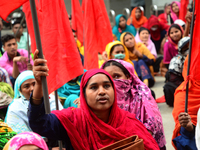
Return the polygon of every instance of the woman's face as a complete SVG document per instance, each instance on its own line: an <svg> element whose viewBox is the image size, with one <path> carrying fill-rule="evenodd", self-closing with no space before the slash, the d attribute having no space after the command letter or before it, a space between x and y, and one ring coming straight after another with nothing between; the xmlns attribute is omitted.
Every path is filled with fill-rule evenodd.
<svg viewBox="0 0 200 150"><path fill-rule="evenodd" d="M85 90L85 95L88 106L90 107L93 112L97 112L106 111L110 109L114 102L114 90L111 82L108 77L104 74L97 74L93 76L88 80L87 86Z"/></svg>
<svg viewBox="0 0 200 150"><path fill-rule="evenodd" d="M123 17L121 17L119 21L119 27L123 29L126 27L126 19Z"/></svg>
<svg viewBox="0 0 200 150"><path fill-rule="evenodd" d="M34 88L35 84L35 79L29 79L25 81L21 84L21 90L20 90L23 96L28 100L29 100L31 94Z"/></svg>
<svg viewBox="0 0 200 150"><path fill-rule="evenodd" d="M179 12L179 8L177 4L175 3L173 3L172 6L172 10L174 13L178 13Z"/></svg>
<svg viewBox="0 0 200 150"><path fill-rule="evenodd" d="M141 31L139 36L142 42L147 42L149 38L149 32L146 30L142 30L144 31Z"/></svg>
<svg viewBox="0 0 200 150"><path fill-rule="evenodd" d="M26 145L22 146L19 150L42 150L42 149L34 145Z"/></svg>
<svg viewBox="0 0 200 150"><path fill-rule="evenodd" d="M111 55L111 59L114 59L116 54L121 54L119 53L124 54L125 52L124 47L121 45L117 46L115 46L113 50Z"/></svg>
<svg viewBox="0 0 200 150"><path fill-rule="evenodd" d="M128 48L133 48L135 44L134 37L132 35L128 34L124 37L124 45Z"/></svg>
<svg viewBox="0 0 200 150"><path fill-rule="evenodd" d="M141 18L141 14L142 14L140 9L136 9L135 14L135 16L137 20Z"/></svg>
<svg viewBox="0 0 200 150"><path fill-rule="evenodd" d="M172 27L170 31L170 36L173 41L177 42L181 39L182 35L181 31L178 29L174 27Z"/></svg>
<svg viewBox="0 0 200 150"><path fill-rule="evenodd" d="M170 14L171 10L171 6L170 5L166 7L166 14Z"/></svg>
<svg viewBox="0 0 200 150"><path fill-rule="evenodd" d="M126 77L122 70L118 67L117 66L111 65L112 66L108 66L105 68L103 69L106 71L111 75L113 79L128 79L128 77Z"/></svg>

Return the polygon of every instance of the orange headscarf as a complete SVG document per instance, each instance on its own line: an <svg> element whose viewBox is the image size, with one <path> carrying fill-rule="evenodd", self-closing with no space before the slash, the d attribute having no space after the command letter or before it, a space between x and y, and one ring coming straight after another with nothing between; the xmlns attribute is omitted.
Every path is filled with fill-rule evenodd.
<svg viewBox="0 0 200 150"><path fill-rule="evenodd" d="M132 24L135 28L140 28L143 24L147 22L147 18L144 16L144 12L138 7L136 7L132 10L131 15L130 17L132 17L132 23L130 18L129 18L127 22L128 25ZM139 20L136 19L135 14L135 13L137 9L140 9L141 11L141 16Z"/></svg>
<svg viewBox="0 0 200 150"><path fill-rule="evenodd" d="M186 81L187 71L188 57L186 57L182 74L184 78L184 80L180 86L176 89L174 96L174 108L172 113L175 123L175 128L173 132L172 140L178 136L180 135L180 130L181 126L178 120L178 116L181 112L185 112L185 101L186 85L185 87ZM191 80L190 82L189 80L189 85L188 102L188 114L190 115L192 123L196 126L197 122L197 113L200 107L200 82L198 81ZM176 148L174 145L172 141L172 145Z"/></svg>

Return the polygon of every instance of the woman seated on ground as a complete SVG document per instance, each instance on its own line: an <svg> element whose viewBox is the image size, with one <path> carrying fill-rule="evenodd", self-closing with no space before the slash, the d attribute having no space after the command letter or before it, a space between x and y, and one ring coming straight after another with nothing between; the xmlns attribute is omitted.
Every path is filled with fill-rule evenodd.
<svg viewBox="0 0 200 150"><path fill-rule="evenodd" d="M80 101L81 103L80 108L72 108L64 109L61 111L54 111L49 114L45 114L44 109L43 97L41 81L41 76L45 75L46 77L48 74L48 69L46 65L44 59L37 59L38 52L37 49L33 57L38 60L34 62L34 70L37 74L34 73L36 81L36 85L34 89L33 93L30 98L29 111L29 122L31 127L33 131L38 133L46 137L50 137L55 139L64 140L67 148L80 149L92 149L96 150L111 144L117 141L133 135L138 135L141 140L142 138L144 142L144 146L146 150L155 149L153 150L159 149L158 145L151 135L140 121L136 119L134 115L128 112L121 109L117 106L117 101L116 92L112 78L108 73L101 69L95 69L87 71L83 76L81 81L80 94ZM45 66L42 68L38 66L43 63Z"/></svg>
<svg viewBox="0 0 200 150"><path fill-rule="evenodd" d="M160 66L160 64L163 59L163 57L161 56L157 58L157 54L156 49L154 44L150 38L150 34L149 30L143 27L141 27L136 35L135 40L137 44L139 42L144 44L150 51L154 56L156 59L156 60L153 66L154 70L154 72L159 72Z"/></svg>
<svg viewBox="0 0 200 150"><path fill-rule="evenodd" d="M173 106L174 104L174 94L176 89L184 80L182 74L184 64L185 60L186 57L189 52L189 42L190 38L189 37L185 37L181 39L178 44L178 54L172 58L169 65L169 69L165 76L166 80L166 83L163 88L164 88L164 93L166 102L169 106Z"/></svg>
<svg viewBox="0 0 200 150"><path fill-rule="evenodd" d="M121 14L120 14L116 16L115 20L116 24L113 28L112 31L115 36L116 36L118 41L120 41L120 37L122 33L126 32L130 32L131 33L135 36L136 35L136 31L135 27L131 26L132 25L127 25L127 20L126 16L125 16Z"/></svg>
<svg viewBox="0 0 200 150"><path fill-rule="evenodd" d="M158 17L159 21L164 23L168 25L174 24L173 23L173 21L170 15L171 9L171 4L166 3L164 7L164 13L160 14Z"/></svg>
<svg viewBox="0 0 200 150"><path fill-rule="evenodd" d="M80 101L80 83L83 75L81 75L71 80L65 84L57 90L59 97L64 100L64 104L63 107L65 108L72 107L76 107L76 109L79 105ZM83 71L86 72L86 70Z"/></svg>
<svg viewBox="0 0 200 150"><path fill-rule="evenodd" d="M138 75L138 76L147 86L152 87L154 84L155 83L154 78L154 73L152 65L154 64L155 58L143 43L136 43L135 40L134 36L131 33L127 32L125 33L123 33L120 38L122 43L127 47L129 54L129 59L134 63L134 67ZM150 68L150 69L148 68L149 66ZM151 68L151 73L150 71Z"/></svg>
<svg viewBox="0 0 200 150"><path fill-rule="evenodd" d="M25 133L21 133L15 136L11 139L8 142L5 146L3 150L49 150L45 142L41 136L33 132L23 132Z"/></svg>
<svg viewBox="0 0 200 150"><path fill-rule="evenodd" d="M172 58L178 54L178 43L183 36L183 31L182 27L178 26L180 25L174 24L172 25L171 25L167 33L168 37L168 41L164 44L163 64L164 63L167 69L168 69L169 65L170 62Z"/></svg>
<svg viewBox="0 0 200 150"><path fill-rule="evenodd" d="M147 22L148 19L144 16L144 12L139 8L141 7L136 7L132 10L131 15L127 22L128 25L132 25L137 29L139 29L143 24Z"/></svg>
<svg viewBox="0 0 200 150"><path fill-rule="evenodd" d="M154 99L151 94L151 90L134 74L134 70L133 66L129 63L122 60L118 60L114 59L106 62L102 65L102 68L110 74L114 80L114 83L116 88L117 94L117 104L120 108L136 115L136 118L140 120L152 135L158 144L160 148L164 150L165 148L166 141L165 140L164 131L162 122L162 118L158 107L155 100Z"/></svg>
<svg viewBox="0 0 200 150"><path fill-rule="evenodd" d="M180 6L180 2L176 1L173 1L171 4L171 14L170 15L173 21L172 24L178 19L179 19Z"/></svg>
<svg viewBox="0 0 200 150"><path fill-rule="evenodd" d="M151 39L155 45L157 53L159 53L160 49L161 43L166 34L167 31L169 27L170 26L164 23L159 21L157 17L153 15L151 15L147 22L142 26L146 28L150 31Z"/></svg>
<svg viewBox="0 0 200 150"><path fill-rule="evenodd" d="M172 141L173 146L179 150L196 150L195 139L195 129L197 122L197 114L200 107L200 98L199 100L200 94L200 84L198 80L190 80L189 82L188 105L187 110L188 108L188 113L184 113L185 111L185 100L186 86L187 78L186 80L187 75L188 57L186 57L184 64L183 71L182 76L183 74L184 80L181 84L176 90L174 96L174 108L172 112L173 117L175 122L175 128L173 132Z"/></svg>
<svg viewBox="0 0 200 150"><path fill-rule="evenodd" d="M15 83L14 94L14 98L11 104L9 105L5 121L15 132L19 133L27 131L32 131L29 125L28 120L27 112L29 101L30 94L31 94L34 88L36 80L35 79L32 71L24 71L18 76ZM51 110L56 110L55 100L55 96L51 94L50 97L50 104ZM63 108L61 104L59 102L59 109L61 110Z"/></svg>

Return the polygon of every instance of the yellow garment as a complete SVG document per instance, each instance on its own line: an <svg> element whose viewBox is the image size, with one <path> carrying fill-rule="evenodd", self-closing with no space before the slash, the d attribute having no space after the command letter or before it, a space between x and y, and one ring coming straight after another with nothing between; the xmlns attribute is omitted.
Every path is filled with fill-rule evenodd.
<svg viewBox="0 0 200 150"><path fill-rule="evenodd" d="M132 36L133 36L135 45L134 48L139 51L142 55L144 55L150 59L153 59L155 63L156 59L155 57L144 44L139 42L140 43L136 43L134 36L130 33ZM135 55L135 54L128 50L129 54L129 59L132 61L138 61L138 56ZM124 44L124 37L127 32L123 33L120 37L120 41ZM149 66L150 71L154 79L154 71L153 66Z"/></svg>
<svg viewBox="0 0 200 150"><path fill-rule="evenodd" d="M78 39L76 43L80 53L84 56L84 46L82 46L80 41Z"/></svg>
<svg viewBox="0 0 200 150"><path fill-rule="evenodd" d="M133 66L134 68L134 66L133 62L129 59L129 53L127 48L119 41L113 41L115 42L111 42L106 45L105 51L107 52L107 56L109 60L111 59L111 55L110 50L111 52L112 47L119 44L123 46L125 51L125 56L124 61L131 63ZM99 69L105 61L103 60L99 60ZM135 70L135 75L137 75L136 71Z"/></svg>

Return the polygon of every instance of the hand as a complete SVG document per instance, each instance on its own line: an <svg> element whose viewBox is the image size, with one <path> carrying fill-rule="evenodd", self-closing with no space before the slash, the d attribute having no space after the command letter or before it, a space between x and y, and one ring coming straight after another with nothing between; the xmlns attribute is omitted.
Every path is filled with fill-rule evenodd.
<svg viewBox="0 0 200 150"><path fill-rule="evenodd" d="M102 58L105 62L109 60L108 59L107 52L105 50L102 54Z"/></svg>
<svg viewBox="0 0 200 150"><path fill-rule="evenodd" d="M80 97L76 99L76 101L75 99L73 103L75 104L79 104L80 102Z"/></svg>
<svg viewBox="0 0 200 150"><path fill-rule="evenodd" d="M28 58L23 56L17 56L13 58L13 62L18 62L27 63L28 62Z"/></svg>
<svg viewBox="0 0 200 150"><path fill-rule="evenodd" d="M32 64L30 63L28 63L27 66L27 70L32 70L33 68Z"/></svg>
<svg viewBox="0 0 200 150"><path fill-rule="evenodd" d="M144 57L143 56L142 53L135 49L134 52L134 54L140 58Z"/></svg>
<svg viewBox="0 0 200 150"><path fill-rule="evenodd" d="M179 114L178 118L180 125L186 129L187 130L191 132L193 131L193 125L191 121L191 118L188 113L183 112Z"/></svg>
<svg viewBox="0 0 200 150"><path fill-rule="evenodd" d="M34 58L33 73L36 81L36 85L37 84L41 85L41 78L42 76L46 76L50 75L48 73L49 70L46 63L47 63L47 60L39 58L38 57L39 52L37 49L34 54ZM44 65L41 65L42 64Z"/></svg>
<svg viewBox="0 0 200 150"><path fill-rule="evenodd" d="M187 13L185 17L185 18L188 24L189 23L190 25L192 18L193 12L187 11Z"/></svg>

